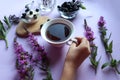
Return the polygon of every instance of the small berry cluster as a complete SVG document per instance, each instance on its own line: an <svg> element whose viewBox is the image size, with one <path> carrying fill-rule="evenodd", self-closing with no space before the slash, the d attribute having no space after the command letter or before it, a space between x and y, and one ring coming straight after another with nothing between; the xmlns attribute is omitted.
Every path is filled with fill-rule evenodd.
<svg viewBox="0 0 120 80"><path fill-rule="evenodd" d="M60 6L58 6L58 10L65 12L71 12L76 11L80 9L81 6L82 9L86 9L84 8L86 7L82 8L82 5L80 1L78 1L72 0L74 1L65 2Z"/></svg>

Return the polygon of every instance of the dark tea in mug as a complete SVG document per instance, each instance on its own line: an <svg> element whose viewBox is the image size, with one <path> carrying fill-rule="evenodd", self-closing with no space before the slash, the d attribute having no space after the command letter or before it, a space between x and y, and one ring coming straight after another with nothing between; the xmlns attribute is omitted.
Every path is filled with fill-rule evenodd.
<svg viewBox="0 0 120 80"><path fill-rule="evenodd" d="M47 28L46 33L47 38L52 41L57 42L61 42L67 39L68 39L71 34L71 30L68 25L61 23L56 23L52 24Z"/></svg>

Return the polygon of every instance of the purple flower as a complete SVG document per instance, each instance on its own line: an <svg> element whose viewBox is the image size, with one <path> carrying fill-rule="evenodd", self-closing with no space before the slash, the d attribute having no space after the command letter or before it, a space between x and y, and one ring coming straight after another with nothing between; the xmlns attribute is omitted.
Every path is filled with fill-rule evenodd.
<svg viewBox="0 0 120 80"><path fill-rule="evenodd" d="M87 24L86 18L84 21L85 34L85 36L89 42L93 41L94 39L94 33L91 29Z"/></svg>
<svg viewBox="0 0 120 80"><path fill-rule="evenodd" d="M33 79L32 73L33 75L33 68L31 68L31 62L30 58L31 60L31 56L32 55L28 54L28 52L24 50L22 46L16 41L16 37L14 40L14 47L17 58L16 56L16 67L20 76L19 79L20 80L33 80L32 77ZM28 79L25 78L28 77ZM28 69L29 69L29 70L28 71Z"/></svg>
<svg viewBox="0 0 120 80"><path fill-rule="evenodd" d="M37 40L32 33L29 33L28 37L28 41L32 47L35 51L43 51L44 49L44 47L42 47L38 44Z"/></svg>
<svg viewBox="0 0 120 80"><path fill-rule="evenodd" d="M85 30L87 31L91 31L91 28L90 27L86 25Z"/></svg>
<svg viewBox="0 0 120 80"><path fill-rule="evenodd" d="M15 41L14 42L15 53L19 54L20 52L24 52L24 50L21 45L17 44L19 43Z"/></svg>
<svg viewBox="0 0 120 80"><path fill-rule="evenodd" d="M94 39L94 33L91 29L87 24L87 22L84 23L86 23L85 28L85 36L88 40L89 41L93 41Z"/></svg>
<svg viewBox="0 0 120 80"><path fill-rule="evenodd" d="M39 45L39 42L38 44L37 40L32 33L29 33L28 37L28 41L34 50L37 51L39 56L41 56L41 59L43 55L46 56L47 52L46 54L44 47Z"/></svg>
<svg viewBox="0 0 120 80"><path fill-rule="evenodd" d="M33 54L35 55L33 59L32 58L33 63L34 61L36 65L37 64L38 67L39 65L40 69L42 69L42 70L47 72L48 71L49 63L49 62L46 51L45 51L44 47L39 45L37 41L37 40L32 33L29 33L28 37L28 41L34 50L37 51L37 54Z"/></svg>
<svg viewBox="0 0 120 80"><path fill-rule="evenodd" d="M98 26L103 27L105 24L106 23L103 16L101 16L98 22Z"/></svg>
<svg viewBox="0 0 120 80"><path fill-rule="evenodd" d="M86 30L85 35L88 40L89 41L93 41L94 39L94 35L93 37L94 33L93 31L87 31Z"/></svg>

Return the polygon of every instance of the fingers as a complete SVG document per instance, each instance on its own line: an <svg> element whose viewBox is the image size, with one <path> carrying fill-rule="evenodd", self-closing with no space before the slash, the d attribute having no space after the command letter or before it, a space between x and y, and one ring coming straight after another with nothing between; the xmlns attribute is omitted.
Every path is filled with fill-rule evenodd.
<svg viewBox="0 0 120 80"><path fill-rule="evenodd" d="M79 42L80 40L80 44L78 46L79 48L84 47L88 48L88 49L90 53L90 46L89 41L85 38L78 38L77 38Z"/></svg>
<svg viewBox="0 0 120 80"><path fill-rule="evenodd" d="M76 47L77 44L74 42L72 42L71 47Z"/></svg>
<svg viewBox="0 0 120 80"><path fill-rule="evenodd" d="M86 43L89 53L91 53L90 46L90 44L88 40L87 39L87 43Z"/></svg>
<svg viewBox="0 0 120 80"><path fill-rule="evenodd" d="M71 47L75 47L79 45L81 41L81 38L79 37L77 37L73 40L71 41L73 41L71 45Z"/></svg>
<svg viewBox="0 0 120 80"><path fill-rule="evenodd" d="M76 47L80 45L82 41L83 44L84 40L85 39L78 37L74 38L78 41L76 42L73 41L71 45L71 47Z"/></svg>
<svg viewBox="0 0 120 80"><path fill-rule="evenodd" d="M90 47L89 41L85 38L82 38L81 42L80 47L82 46L87 49L89 53L91 52Z"/></svg>
<svg viewBox="0 0 120 80"><path fill-rule="evenodd" d="M79 48L83 47L87 49L88 49L89 53L90 51L90 46L89 41L85 38L76 37L75 39L77 39L77 43L73 41L71 45L71 47L77 47Z"/></svg>
<svg viewBox="0 0 120 80"><path fill-rule="evenodd" d="M88 45L88 40L86 38L82 38L81 41L80 45Z"/></svg>

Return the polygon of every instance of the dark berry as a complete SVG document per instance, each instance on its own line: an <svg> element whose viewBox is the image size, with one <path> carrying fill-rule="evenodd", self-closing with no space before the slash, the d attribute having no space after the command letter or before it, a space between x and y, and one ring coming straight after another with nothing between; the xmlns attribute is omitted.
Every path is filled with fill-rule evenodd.
<svg viewBox="0 0 120 80"><path fill-rule="evenodd" d="M37 15L33 15L33 18L36 19L37 19Z"/></svg>
<svg viewBox="0 0 120 80"><path fill-rule="evenodd" d="M79 10L81 2L80 4L80 1L73 0L70 2L65 2L60 6L58 6L58 9L61 11L67 12L71 12L74 11Z"/></svg>
<svg viewBox="0 0 120 80"><path fill-rule="evenodd" d="M61 7L66 7L68 3L69 2L64 2Z"/></svg>
<svg viewBox="0 0 120 80"><path fill-rule="evenodd" d="M64 13L65 12L69 12L69 9L67 8L63 8Z"/></svg>
<svg viewBox="0 0 120 80"><path fill-rule="evenodd" d="M66 7L70 7L71 6L71 2L67 2Z"/></svg>
<svg viewBox="0 0 120 80"><path fill-rule="evenodd" d="M24 11L27 12L31 9L28 8Z"/></svg>
<svg viewBox="0 0 120 80"><path fill-rule="evenodd" d="M73 4L75 1L76 0L72 0Z"/></svg>
<svg viewBox="0 0 120 80"><path fill-rule="evenodd" d="M75 10L73 11L79 10L79 8L76 4L73 9Z"/></svg>
<svg viewBox="0 0 120 80"><path fill-rule="evenodd" d="M36 12L39 12L39 9L36 9Z"/></svg>
<svg viewBox="0 0 120 80"><path fill-rule="evenodd" d="M62 7L58 6L56 7L59 9Z"/></svg>
<svg viewBox="0 0 120 80"><path fill-rule="evenodd" d="M62 11L63 10L62 7L58 6L57 5L58 9L58 10Z"/></svg>
<svg viewBox="0 0 120 80"><path fill-rule="evenodd" d="M26 17L26 13L23 13L21 18L25 18Z"/></svg>
<svg viewBox="0 0 120 80"><path fill-rule="evenodd" d="M30 11L29 14L32 15L33 13L33 11Z"/></svg>
<svg viewBox="0 0 120 80"><path fill-rule="evenodd" d="M76 5L80 5L82 3L80 1L76 1L75 4Z"/></svg>

